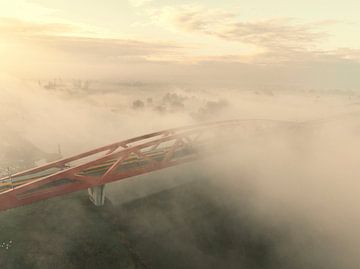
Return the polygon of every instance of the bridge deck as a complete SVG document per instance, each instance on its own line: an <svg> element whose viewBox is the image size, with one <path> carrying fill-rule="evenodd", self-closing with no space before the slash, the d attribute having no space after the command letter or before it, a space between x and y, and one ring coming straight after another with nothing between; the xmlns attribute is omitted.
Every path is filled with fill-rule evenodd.
<svg viewBox="0 0 360 269"><path fill-rule="evenodd" d="M0 179L0 211L72 192L103 185L107 183L169 167L198 159L206 147L213 147L218 144L222 147L228 143L224 138L233 132L233 127L242 126L242 132L252 129L258 132L271 127L289 125L294 127L294 122L288 122L265 120L258 120L254 126L254 120L236 120L191 126L157 132L129 139L102 147L74 156L5 177ZM215 146L211 151L218 155L218 150Z"/></svg>
<svg viewBox="0 0 360 269"><path fill-rule="evenodd" d="M145 167L149 162L149 158L158 161L162 161L166 155L170 148L164 148L162 149L157 149L148 151L144 153L144 157L140 157L134 154L132 154L123 161L118 167L116 171L119 172L125 172L131 169ZM42 171L31 174L19 176L14 176L4 179L0 180L0 194L6 191L37 180L45 177L50 176L62 171L64 169L55 167ZM76 174L80 176L103 176L106 172L118 159L111 159L104 162L90 167ZM175 158L184 157L195 153L194 149L186 148L183 147L176 150L173 157ZM68 183L64 178L63 180L59 180L59 184L57 186Z"/></svg>

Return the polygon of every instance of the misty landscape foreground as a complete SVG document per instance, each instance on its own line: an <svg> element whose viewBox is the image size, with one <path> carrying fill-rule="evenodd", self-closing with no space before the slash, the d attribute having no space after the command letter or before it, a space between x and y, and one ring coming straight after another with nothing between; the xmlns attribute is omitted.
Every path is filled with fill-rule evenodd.
<svg viewBox="0 0 360 269"><path fill-rule="evenodd" d="M0 213L0 268L45 268L260 268L357 268L359 263L360 239L356 230L360 223L360 215L358 209L360 126L360 95L353 91L279 90L241 90L230 88L201 88L197 86L130 82L65 80L59 79L45 81L23 80L6 77L1 80L0 116L2 123L0 149L0 164L2 174L6 175L100 146L142 134L180 126L231 119L243 119L254 124L241 125L227 135L232 136L231 145L220 139L213 146L221 151L200 161L120 181L106 186L107 200L104 207L95 207L90 201L85 190ZM289 121L299 126L295 128L282 127L265 131L257 126L259 120Z"/></svg>
<svg viewBox="0 0 360 269"><path fill-rule="evenodd" d="M2 225L0 235L5 245L0 248L0 264L2 268L179 268L323 268L324 264L329 268L338 268L333 263L333 258L320 255L326 250L327 237L298 224L265 222L257 217L249 201L252 195L247 192L241 192L241 197L231 197L219 184L203 178L194 178L192 182L163 191L120 205L114 205L108 200L104 208L97 208L91 205L86 193L82 193L54 199L18 209L14 212L5 212L0 217Z"/></svg>

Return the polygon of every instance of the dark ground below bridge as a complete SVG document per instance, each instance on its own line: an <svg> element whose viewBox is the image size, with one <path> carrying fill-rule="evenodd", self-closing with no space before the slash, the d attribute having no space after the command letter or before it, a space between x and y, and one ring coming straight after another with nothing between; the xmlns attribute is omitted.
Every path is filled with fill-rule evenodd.
<svg viewBox="0 0 360 269"><path fill-rule="evenodd" d="M288 242L288 235L283 227L275 227L262 222L253 215L250 207L246 201L248 197L238 198L235 205L233 198L213 182L205 180L198 180L119 205L107 201L106 206L99 208L94 207L88 199L86 192L81 192L41 202L28 206L0 213L0 268L9 269L36 269L123 268L274 268L318 268L314 258L303 258L299 252L280 252L283 242Z"/></svg>

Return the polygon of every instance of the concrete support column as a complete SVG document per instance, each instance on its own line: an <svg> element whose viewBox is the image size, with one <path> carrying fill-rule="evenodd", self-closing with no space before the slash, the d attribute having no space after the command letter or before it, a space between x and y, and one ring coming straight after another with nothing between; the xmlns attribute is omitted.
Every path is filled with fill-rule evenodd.
<svg viewBox="0 0 360 269"><path fill-rule="evenodd" d="M90 200L95 204L93 205L99 206L103 206L105 202L105 183L104 185L92 187L88 189L89 196Z"/></svg>

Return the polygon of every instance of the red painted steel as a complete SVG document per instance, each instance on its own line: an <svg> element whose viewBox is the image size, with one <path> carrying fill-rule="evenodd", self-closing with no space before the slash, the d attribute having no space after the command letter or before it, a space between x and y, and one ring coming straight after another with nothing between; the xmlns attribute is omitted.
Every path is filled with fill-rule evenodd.
<svg viewBox="0 0 360 269"><path fill-rule="evenodd" d="M248 123L253 124L254 120L234 120L178 128L157 132L133 138L105 146L83 153L22 172L0 179L0 211L25 205L38 201L108 183L184 163L196 160L201 156L202 137L206 134L213 134L219 131L223 131L228 128ZM295 123L264 120L255 120L259 123L256 128L273 124L293 124Z"/></svg>

